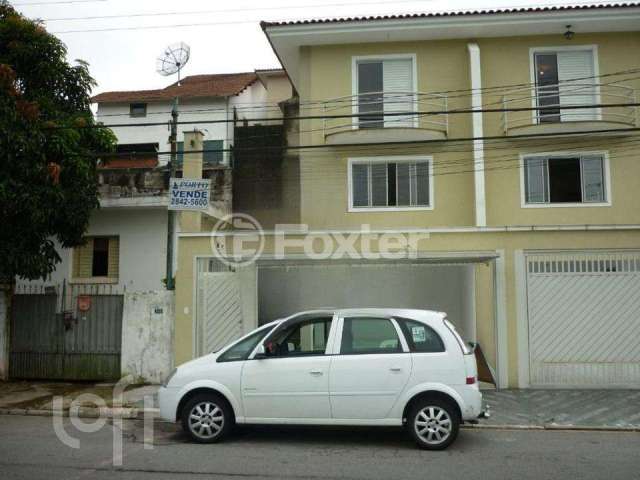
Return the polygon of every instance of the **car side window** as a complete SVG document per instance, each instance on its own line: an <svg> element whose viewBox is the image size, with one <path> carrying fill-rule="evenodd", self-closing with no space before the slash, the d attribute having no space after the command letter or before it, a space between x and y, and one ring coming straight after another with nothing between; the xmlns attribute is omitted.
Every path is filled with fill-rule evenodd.
<svg viewBox="0 0 640 480"><path fill-rule="evenodd" d="M217 361L220 362L237 361L246 360L250 354L257 345L264 337L273 326L269 327L264 327L259 329L230 348L218 357Z"/></svg>
<svg viewBox="0 0 640 480"><path fill-rule="evenodd" d="M407 319L400 319L396 318L407 341L411 352L434 353L445 351L444 344L439 334L431 327L423 323Z"/></svg>
<svg viewBox="0 0 640 480"><path fill-rule="evenodd" d="M347 354L397 353L403 351L397 333L396 328L390 320L385 318L363 317L355 317L351 318L344 318L340 354Z"/></svg>
<svg viewBox="0 0 640 480"><path fill-rule="evenodd" d="M298 322L275 333L266 343L266 352L268 357L302 356L303 355L321 355L325 353L328 338L332 320L332 317L319 317Z"/></svg>

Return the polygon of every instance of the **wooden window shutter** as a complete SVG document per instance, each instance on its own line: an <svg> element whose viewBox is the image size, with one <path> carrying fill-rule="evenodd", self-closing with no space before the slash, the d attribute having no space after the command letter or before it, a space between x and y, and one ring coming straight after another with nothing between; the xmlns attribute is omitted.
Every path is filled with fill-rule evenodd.
<svg viewBox="0 0 640 480"><path fill-rule="evenodd" d="M74 248L73 255L73 276L76 278L87 278L92 276L93 248L93 238L87 238L85 244Z"/></svg>
<svg viewBox="0 0 640 480"><path fill-rule="evenodd" d="M119 278L119 237L109 237L108 266L108 278Z"/></svg>

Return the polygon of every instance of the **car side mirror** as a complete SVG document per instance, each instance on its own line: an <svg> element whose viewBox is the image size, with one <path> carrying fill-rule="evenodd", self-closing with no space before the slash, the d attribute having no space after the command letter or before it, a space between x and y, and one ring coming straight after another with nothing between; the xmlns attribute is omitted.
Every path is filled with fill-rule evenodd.
<svg viewBox="0 0 640 480"><path fill-rule="evenodd" d="M256 359L263 359L267 357L264 344L260 344L257 349L255 354L253 358Z"/></svg>

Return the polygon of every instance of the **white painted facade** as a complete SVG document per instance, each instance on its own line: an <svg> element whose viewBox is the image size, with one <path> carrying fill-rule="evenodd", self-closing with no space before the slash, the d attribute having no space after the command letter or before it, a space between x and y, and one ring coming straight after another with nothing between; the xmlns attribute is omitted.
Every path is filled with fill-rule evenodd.
<svg viewBox="0 0 640 480"><path fill-rule="evenodd" d="M172 101L147 103L147 115L143 117L131 117L129 113L130 103L112 103L98 104L97 119L106 125L129 124L162 123L162 125L141 127L112 127L119 144L157 143L161 153L170 151L168 123L171 119ZM179 122L199 122L203 120L211 120L219 122L233 119L233 108L227 98L211 98L213 99L184 100L178 105L179 117ZM203 132L205 140L223 140L225 151L233 144L233 123L220 123L202 122L204 123L178 124L178 141L182 140L185 131L193 131L196 127ZM160 165L166 164L170 158L168 154L158 156ZM228 163L228 152L224 152L224 161Z"/></svg>
<svg viewBox="0 0 640 480"><path fill-rule="evenodd" d="M123 208L119 209L102 209L95 212L92 216L86 236L118 236L120 245L119 250L119 273L118 282L113 284L120 291L125 289L130 292L139 291L151 291L165 288L162 281L165 276L166 238L167 226L167 210L162 208L133 209ZM17 284L34 283L52 285L61 284L63 280L72 281L72 249L58 249L62 261L46 281L28 282L18 279Z"/></svg>
<svg viewBox="0 0 640 480"><path fill-rule="evenodd" d="M271 96L262 82L258 79L237 95L226 97L217 97L180 100L178 106L179 122L195 122L178 124L178 141L182 140L184 132L193 131L195 127L204 133L204 140L222 140L224 150L223 161L228 164L229 158L228 149L233 146L234 124L234 110L238 120L257 118L280 118L282 114L277 107L278 101L286 100L291 93L290 84L288 93L278 85L278 92ZM172 100L147 102L147 114L142 117L130 117L130 102L116 103L98 103L97 120L107 125L161 123L163 124L143 127L111 127L121 144L157 143L160 153L170 151L168 122L171 120ZM169 154L159 155L160 165L166 164L169 159ZM280 82L289 82L284 75L278 75ZM264 120L250 123L266 123Z"/></svg>

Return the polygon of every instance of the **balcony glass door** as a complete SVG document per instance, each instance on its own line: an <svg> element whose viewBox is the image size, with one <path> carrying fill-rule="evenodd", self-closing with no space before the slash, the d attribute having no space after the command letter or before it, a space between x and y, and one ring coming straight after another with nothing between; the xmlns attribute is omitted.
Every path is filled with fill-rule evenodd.
<svg viewBox="0 0 640 480"><path fill-rule="evenodd" d="M597 108L565 108L569 106L586 107L597 103L596 86L593 50L565 50L557 52L535 53L536 97L538 107L542 107L537 113L538 123L582 121L588 121L597 119Z"/></svg>
<svg viewBox="0 0 640 480"><path fill-rule="evenodd" d="M381 60L362 60L357 62L357 86L358 128L409 127L414 126L414 116L410 114L415 110L416 94L414 90L413 69L413 60L409 58L393 58Z"/></svg>

